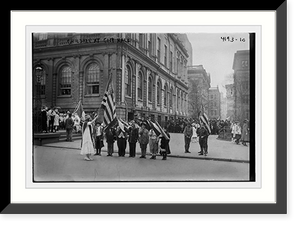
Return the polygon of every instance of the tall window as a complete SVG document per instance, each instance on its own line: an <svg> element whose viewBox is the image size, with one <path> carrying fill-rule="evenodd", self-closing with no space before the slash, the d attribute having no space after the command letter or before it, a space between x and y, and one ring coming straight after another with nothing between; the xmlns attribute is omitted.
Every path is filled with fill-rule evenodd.
<svg viewBox="0 0 300 227"><path fill-rule="evenodd" d="M132 75L131 68L127 65L125 69L125 95L130 96L131 96L131 85Z"/></svg>
<svg viewBox="0 0 300 227"><path fill-rule="evenodd" d="M142 98L142 89L143 81L142 77L143 79L142 74L143 73L139 72L138 77L137 87L138 91L138 99L142 100L143 96Z"/></svg>
<svg viewBox="0 0 300 227"><path fill-rule="evenodd" d="M152 102L152 92L153 84L152 79L150 76L148 79L148 101Z"/></svg>
<svg viewBox="0 0 300 227"><path fill-rule="evenodd" d="M159 63L161 59L160 54L161 56L161 42L160 38L157 38L157 55L158 61Z"/></svg>
<svg viewBox="0 0 300 227"><path fill-rule="evenodd" d="M173 101L172 103L173 99L172 101L173 98L173 89L171 86L170 91L169 99L169 103L170 109L172 106Z"/></svg>
<svg viewBox="0 0 300 227"><path fill-rule="evenodd" d="M61 69L60 76L60 95L71 95L71 78L72 72L70 67L69 66L65 66Z"/></svg>
<svg viewBox="0 0 300 227"><path fill-rule="evenodd" d="M167 50L167 46L165 44L164 49L164 64L167 68L167 52L168 54Z"/></svg>
<svg viewBox="0 0 300 227"><path fill-rule="evenodd" d="M87 68L86 73L86 94L99 94L99 86L100 74L100 70L99 66L95 63L91 63Z"/></svg>
<svg viewBox="0 0 300 227"><path fill-rule="evenodd" d="M144 44L144 36L145 38L144 34L140 33L139 36L139 48L142 49L143 49L145 45Z"/></svg>
<svg viewBox="0 0 300 227"><path fill-rule="evenodd" d="M157 83L157 105L160 105L161 103L161 85L159 81Z"/></svg>
<svg viewBox="0 0 300 227"><path fill-rule="evenodd" d="M166 108L167 104L167 86L165 83L164 88L164 105Z"/></svg>
<svg viewBox="0 0 300 227"><path fill-rule="evenodd" d="M180 93L178 89L177 96L177 111L180 111Z"/></svg>
<svg viewBox="0 0 300 227"><path fill-rule="evenodd" d="M153 55L152 50L153 36L153 34L149 34L148 48L149 54L151 57Z"/></svg>
<svg viewBox="0 0 300 227"><path fill-rule="evenodd" d="M169 66L172 73L173 67L173 52L170 51L170 65Z"/></svg>

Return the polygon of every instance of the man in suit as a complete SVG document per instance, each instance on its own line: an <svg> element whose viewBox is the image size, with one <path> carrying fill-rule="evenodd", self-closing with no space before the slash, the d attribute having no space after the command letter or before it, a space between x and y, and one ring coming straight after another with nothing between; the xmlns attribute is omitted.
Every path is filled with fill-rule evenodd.
<svg viewBox="0 0 300 227"><path fill-rule="evenodd" d="M130 125L131 127L129 129L129 135L128 139L129 145L129 157L135 157L136 155L136 145L138 138L139 134L138 133L138 129L135 124L136 123L131 122Z"/></svg>
<svg viewBox="0 0 300 227"><path fill-rule="evenodd" d="M193 131L190 123L188 123L186 127L185 127L183 132L184 136L185 148L185 153L192 153L189 150L191 140L192 134L193 136Z"/></svg>
<svg viewBox="0 0 300 227"><path fill-rule="evenodd" d="M116 132L117 142L118 150L118 154L120 157L124 157L125 156L125 152L127 143L126 138L127 140L127 134L124 129L124 132L118 125Z"/></svg>
<svg viewBox="0 0 300 227"><path fill-rule="evenodd" d="M144 123L142 123L142 125L139 131L139 141L141 149L141 152L142 154L140 158L146 158L146 153L147 145L149 142L149 132L146 128L146 124Z"/></svg>
<svg viewBox="0 0 300 227"><path fill-rule="evenodd" d="M205 156L207 156L208 152L208 147L207 142L209 134L205 127L204 126L203 124L201 127L197 129L197 134L199 137L199 141L200 149L201 149L199 153L199 155L203 155L203 151Z"/></svg>
<svg viewBox="0 0 300 227"><path fill-rule="evenodd" d="M74 122L72 118L72 114L70 113L69 112L69 116L66 120L65 125L67 136L67 137L66 141L70 141L70 142L74 141L72 139L72 134L73 130Z"/></svg>

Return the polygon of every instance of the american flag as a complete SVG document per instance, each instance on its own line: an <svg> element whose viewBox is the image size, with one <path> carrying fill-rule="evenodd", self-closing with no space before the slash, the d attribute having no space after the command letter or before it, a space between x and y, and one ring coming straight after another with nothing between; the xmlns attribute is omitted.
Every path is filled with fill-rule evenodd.
<svg viewBox="0 0 300 227"><path fill-rule="evenodd" d="M113 87L112 80L112 76L110 76L104 95L101 105L101 106L104 110L104 118L103 116L104 127L108 127L111 123L116 121L116 108L115 104Z"/></svg>
<svg viewBox="0 0 300 227"><path fill-rule="evenodd" d="M203 125L204 123L204 126L209 133L210 135L211 133L211 128L210 130L209 119L208 117L204 112L202 116L200 116L200 121Z"/></svg>

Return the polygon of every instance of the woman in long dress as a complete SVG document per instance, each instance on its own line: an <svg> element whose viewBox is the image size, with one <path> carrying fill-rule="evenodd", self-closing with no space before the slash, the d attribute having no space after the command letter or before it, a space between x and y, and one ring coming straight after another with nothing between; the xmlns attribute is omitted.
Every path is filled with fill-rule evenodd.
<svg viewBox="0 0 300 227"><path fill-rule="evenodd" d="M197 128L196 124L193 123L192 126L193 133L192 136L192 142L195 143L197 142L197 137L198 139L197 135L196 130L197 132L197 129L196 126Z"/></svg>
<svg viewBox="0 0 300 227"><path fill-rule="evenodd" d="M85 156L84 159L85 160L89 161L93 160L91 156L95 154L94 143L93 145L92 128L92 124L96 119L96 118L92 121L90 121L90 117L86 117L84 124L83 122L82 131L82 139L81 150L80 154Z"/></svg>

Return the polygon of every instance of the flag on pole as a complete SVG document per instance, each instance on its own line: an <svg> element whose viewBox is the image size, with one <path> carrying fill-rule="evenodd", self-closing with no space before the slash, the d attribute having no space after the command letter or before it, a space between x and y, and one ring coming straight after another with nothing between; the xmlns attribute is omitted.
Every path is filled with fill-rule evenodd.
<svg viewBox="0 0 300 227"><path fill-rule="evenodd" d="M118 118L118 124L122 131L125 132L125 130L129 130L130 125L125 121L120 118Z"/></svg>
<svg viewBox="0 0 300 227"><path fill-rule="evenodd" d="M82 118L83 114L84 113L82 103L80 99L78 103L79 104L77 104L73 113L77 113L80 118Z"/></svg>
<svg viewBox="0 0 300 227"><path fill-rule="evenodd" d="M163 137L164 135L165 139L170 140L170 138L169 137L160 125L157 121L155 121Z"/></svg>
<svg viewBox="0 0 300 227"><path fill-rule="evenodd" d="M104 110L103 122L105 127L107 128L110 124L112 124L116 122L116 108L115 104L113 88L112 81L112 77L111 75L107 84L103 99L101 103L101 106Z"/></svg>
<svg viewBox="0 0 300 227"><path fill-rule="evenodd" d="M210 134L211 134L211 130L209 124L209 120L206 114L205 113L201 116L200 117L200 121L203 125L204 123L204 126L209 133Z"/></svg>
<svg viewBox="0 0 300 227"><path fill-rule="evenodd" d="M168 140L170 140L169 136L168 136L156 120L155 123L150 120L147 120L148 123L151 129L153 129L157 136L163 135L161 136L163 136Z"/></svg>

